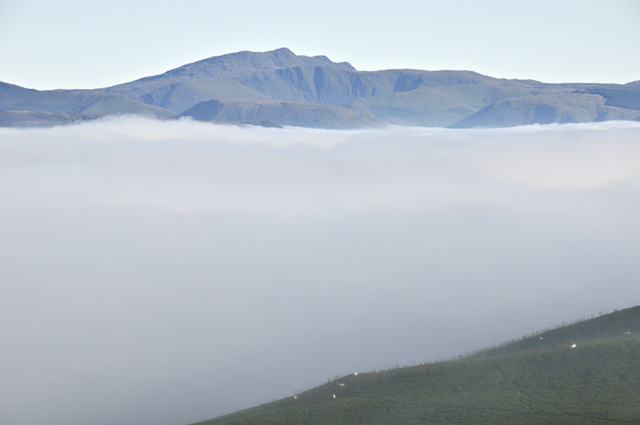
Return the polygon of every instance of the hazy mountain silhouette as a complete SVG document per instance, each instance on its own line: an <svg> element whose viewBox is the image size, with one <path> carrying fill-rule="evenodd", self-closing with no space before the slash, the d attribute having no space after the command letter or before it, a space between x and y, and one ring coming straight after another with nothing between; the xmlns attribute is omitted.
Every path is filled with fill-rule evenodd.
<svg viewBox="0 0 640 425"><path fill-rule="evenodd" d="M36 111L96 115L140 114L164 119L176 116L194 115L187 111L202 102L218 101L225 105L225 113L216 119L252 123L268 120L278 124L310 127L349 128L377 125L381 122L391 124L448 127L496 127L533 124L604 121L613 119L640 120L640 81L623 84L548 84L531 80L498 79L468 71L430 71L399 69L375 71L357 71L348 62L336 63L324 56L301 56L283 48L268 52L240 52L214 57L185 65L161 74L106 88L91 90L32 90L0 82L0 111ZM32 115L27 121L20 120L25 114L13 114L13 120L4 120L2 125L25 125L35 122ZM312 108L311 104L327 107Z"/></svg>

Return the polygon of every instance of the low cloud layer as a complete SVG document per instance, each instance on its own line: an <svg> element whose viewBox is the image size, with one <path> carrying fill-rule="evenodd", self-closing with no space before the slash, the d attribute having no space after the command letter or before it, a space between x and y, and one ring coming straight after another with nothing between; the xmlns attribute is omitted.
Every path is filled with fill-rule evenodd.
<svg viewBox="0 0 640 425"><path fill-rule="evenodd" d="M638 304L640 217L640 124L620 122L487 130L450 130L410 128L352 131L247 128L184 121L160 122L126 117L52 129L0 129L0 281L0 424L176 425L201 420L286 396L325 382L328 377L454 356L583 316Z"/></svg>

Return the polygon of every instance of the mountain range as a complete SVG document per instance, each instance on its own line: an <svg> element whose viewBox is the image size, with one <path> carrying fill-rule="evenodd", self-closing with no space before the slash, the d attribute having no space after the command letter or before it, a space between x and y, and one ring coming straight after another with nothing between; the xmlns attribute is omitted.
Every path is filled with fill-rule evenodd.
<svg viewBox="0 0 640 425"><path fill-rule="evenodd" d="M639 424L640 418L640 306L637 306L532 334L519 339L455 359L376 372L356 373L330 380L325 384L286 398L249 409L202 422L196 425L253 424L336 424L355 425L360 424L535 425L544 424L569 425Z"/></svg>
<svg viewBox="0 0 640 425"><path fill-rule="evenodd" d="M535 124L590 122L612 120L640 120L640 80L624 84L607 84L579 83L551 84L532 80L500 79L469 71L395 69L376 71L359 71L346 62L333 62L325 56L304 56L295 54L287 48L266 52L237 52L198 61L160 74L109 87L89 90L52 90L40 91L0 82L0 126L46 126L63 124L112 115L134 114L163 119L190 117L198 120L278 126L296 126L320 128L355 128L394 125L467 128L478 127L499 127Z"/></svg>

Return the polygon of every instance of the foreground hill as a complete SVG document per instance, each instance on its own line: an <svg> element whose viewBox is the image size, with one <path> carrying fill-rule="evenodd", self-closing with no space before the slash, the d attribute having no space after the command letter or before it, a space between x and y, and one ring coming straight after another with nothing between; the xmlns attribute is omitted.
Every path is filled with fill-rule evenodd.
<svg viewBox="0 0 640 425"><path fill-rule="evenodd" d="M379 372L349 375L289 398L200 423L198 425L241 424L461 424L640 424L640 310L639 306L533 335L455 360Z"/></svg>
<svg viewBox="0 0 640 425"><path fill-rule="evenodd" d="M203 102L218 101L230 105L232 101L235 112L228 117L228 121L243 122L241 117L255 115L255 111L242 109L255 108L256 102L277 102L270 105L271 110L286 101L286 107L280 107L268 120L275 124L313 127L350 128L386 124L450 127L495 127L554 122L590 122L616 119L640 120L640 82L625 84L548 84L531 80L499 79L468 71L431 71L404 69L373 71L359 71L346 62L334 62L324 56L298 56L288 49L283 48L268 52L239 52L210 58L182 66L161 74L114 86L95 90L60 90L36 91L0 82L0 110L21 110L93 115L139 114L164 119L180 115ZM315 109L313 113L334 115L332 119L319 119L310 114L310 104L328 107Z"/></svg>

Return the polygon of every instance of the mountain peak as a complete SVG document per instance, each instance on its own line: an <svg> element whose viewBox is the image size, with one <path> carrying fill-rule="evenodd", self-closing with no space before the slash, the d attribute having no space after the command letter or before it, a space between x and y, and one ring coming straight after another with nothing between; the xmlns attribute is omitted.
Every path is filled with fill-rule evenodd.
<svg viewBox="0 0 640 425"><path fill-rule="evenodd" d="M270 52L265 52L268 53L272 53L274 56L279 57L287 57L289 58L296 57L295 53L293 52L289 49L285 47L283 47L274 50Z"/></svg>
<svg viewBox="0 0 640 425"><path fill-rule="evenodd" d="M318 57L313 57L297 55L288 48L285 47L265 52L243 51L217 56L191 63L169 71L157 77L188 77L192 79L197 79L235 77L250 74L256 71L279 68L288 68L310 66L331 65L342 69L355 70L352 66L346 62L340 63L331 62L326 56Z"/></svg>

